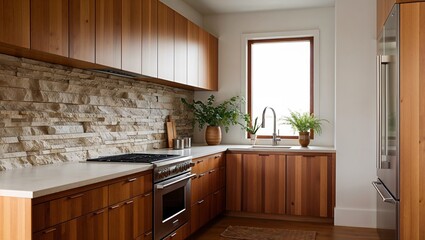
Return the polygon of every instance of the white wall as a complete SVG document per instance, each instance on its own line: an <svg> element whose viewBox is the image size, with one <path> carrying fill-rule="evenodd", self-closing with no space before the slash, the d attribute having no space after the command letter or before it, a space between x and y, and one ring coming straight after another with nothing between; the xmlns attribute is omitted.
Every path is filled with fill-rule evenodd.
<svg viewBox="0 0 425 240"><path fill-rule="evenodd" d="M376 0L336 0L335 10L336 58L336 83L335 93L336 97L335 106L336 113L335 140L337 151L335 224L349 226L376 227L376 194L370 182L376 178L375 165L375 127L376 111L375 107L376 99L375 73L376 33Z"/></svg>
<svg viewBox="0 0 425 240"><path fill-rule="evenodd" d="M211 94L215 94L219 102L236 95L245 96L245 79L243 79L241 53L242 55L242 34L254 33L277 32L308 30L320 30L320 54L318 84L319 99L316 103L320 118L328 119L331 123L325 124L322 135L316 136L311 144L332 146L334 142L334 8L318 8L311 9L280 11L270 11L250 13L215 15L204 17L204 27L209 30L213 34L219 37L219 90L217 93L213 92L195 92L195 99L205 99ZM244 133L239 126L233 126L228 134L223 134L223 143L249 143ZM204 142L204 131L199 132L195 130L194 142ZM286 140L279 144L298 144L296 140ZM268 140L263 142L268 144L272 140Z"/></svg>

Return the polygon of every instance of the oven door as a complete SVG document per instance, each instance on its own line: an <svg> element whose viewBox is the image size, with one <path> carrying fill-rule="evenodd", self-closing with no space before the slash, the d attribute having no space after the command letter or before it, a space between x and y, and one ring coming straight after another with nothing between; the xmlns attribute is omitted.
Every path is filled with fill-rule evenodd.
<svg viewBox="0 0 425 240"><path fill-rule="evenodd" d="M195 175L190 173L186 173L167 180L154 184L154 239L158 240L163 238L190 219L190 196L191 178Z"/></svg>

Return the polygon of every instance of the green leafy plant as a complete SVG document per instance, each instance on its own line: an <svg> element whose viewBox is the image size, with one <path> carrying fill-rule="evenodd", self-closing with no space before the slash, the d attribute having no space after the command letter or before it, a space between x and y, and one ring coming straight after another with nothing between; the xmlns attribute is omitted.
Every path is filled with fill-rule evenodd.
<svg viewBox="0 0 425 240"><path fill-rule="evenodd" d="M243 116L240 110L240 105L244 100L240 96L233 97L217 105L215 102L215 96L211 95L205 103L201 101L195 101L195 100L191 103L187 102L185 98L181 98L182 103L186 106L193 111L194 119L198 124L200 131L205 125L214 126L220 126L224 127L227 133L230 125L234 125L239 124L238 119Z"/></svg>
<svg viewBox="0 0 425 240"><path fill-rule="evenodd" d="M285 117L281 119L284 123L290 125L294 131L303 132L308 132L312 130L318 134L321 134L322 130L322 123L328 120L322 119L320 119L314 116L314 114L307 113L302 113L290 111L290 116Z"/></svg>
<svg viewBox="0 0 425 240"><path fill-rule="evenodd" d="M244 130L250 134L256 134L256 132L260 129L261 125L262 124L258 123L258 117L256 117L253 124L251 122L251 116L249 114L245 114L243 117L245 121L245 124L239 124L241 125L243 130Z"/></svg>

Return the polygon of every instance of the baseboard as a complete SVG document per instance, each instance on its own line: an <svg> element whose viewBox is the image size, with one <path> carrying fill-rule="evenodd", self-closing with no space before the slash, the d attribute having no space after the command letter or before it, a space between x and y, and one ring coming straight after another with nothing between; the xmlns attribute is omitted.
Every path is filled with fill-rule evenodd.
<svg viewBox="0 0 425 240"><path fill-rule="evenodd" d="M372 228L376 228L376 210L372 209L355 209L339 208L335 208L334 211L334 225L338 226L359 227Z"/></svg>

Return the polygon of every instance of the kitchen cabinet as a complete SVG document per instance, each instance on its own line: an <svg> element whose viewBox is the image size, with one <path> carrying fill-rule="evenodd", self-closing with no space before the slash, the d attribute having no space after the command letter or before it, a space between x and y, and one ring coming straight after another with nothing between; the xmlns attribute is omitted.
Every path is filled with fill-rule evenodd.
<svg viewBox="0 0 425 240"><path fill-rule="evenodd" d="M263 214L268 214L278 216L294 216L315 217L332 218L335 201L335 154L311 153L306 154L286 153L235 153L231 152L226 154L226 210L233 212Z"/></svg>
<svg viewBox="0 0 425 240"><path fill-rule="evenodd" d="M189 223L186 223L175 231L173 232L168 236L163 239L164 240L183 240L187 238L190 234L190 227Z"/></svg>
<svg viewBox="0 0 425 240"><path fill-rule="evenodd" d="M139 0L122 0L122 65L122 69L131 72L141 74L142 72L142 2Z"/></svg>
<svg viewBox="0 0 425 240"><path fill-rule="evenodd" d="M68 0L31 0L31 49L58 55L68 57L69 53L68 18Z"/></svg>
<svg viewBox="0 0 425 240"><path fill-rule="evenodd" d="M0 42L20 47L26 48L30 48L30 0L0 0Z"/></svg>
<svg viewBox="0 0 425 240"><path fill-rule="evenodd" d="M174 26L174 11L170 8L161 2L158 2L158 78L166 80L173 81L174 79Z"/></svg>
<svg viewBox="0 0 425 240"><path fill-rule="evenodd" d="M102 65L119 69L121 69L122 60L121 56L122 50L122 0L96 0L96 63Z"/></svg>
<svg viewBox="0 0 425 240"><path fill-rule="evenodd" d="M287 155L287 208L288 214L293 215L304 216L323 217L328 218L333 217L334 200L334 161L331 155Z"/></svg>
<svg viewBox="0 0 425 240"><path fill-rule="evenodd" d="M210 221L212 219L220 214L224 211L225 193L225 185L224 187L225 179L225 157L224 153L220 153L212 155L204 157L193 159L194 166L192 168L192 173L197 175L192 178L191 185L191 233L193 233Z"/></svg>
<svg viewBox="0 0 425 240"><path fill-rule="evenodd" d="M198 86L199 82L199 73L198 69L199 61L199 48L198 44L199 40L199 27L195 24L189 21L188 22L188 53L187 57L188 67L188 75L187 84L191 86Z"/></svg>
<svg viewBox="0 0 425 240"><path fill-rule="evenodd" d="M32 199L7 197L0 197L0 210L3 215L3 219L7 219L6 223L0 221L3 226L0 230L0 238L5 239L27 240L29 239L44 240L52 239L57 240L68 240L72 239L79 240L126 239L149 239L152 235L152 170L89 185ZM110 197L113 195L119 195L119 197Z"/></svg>
<svg viewBox="0 0 425 240"><path fill-rule="evenodd" d="M175 20L174 18L175 28L175 43L174 64L175 62L174 69L174 81L183 84L187 84L187 62L188 40L187 32L188 30L188 20L181 15L174 11Z"/></svg>
<svg viewBox="0 0 425 240"><path fill-rule="evenodd" d="M158 75L158 71L157 67L158 63L157 43L158 35L157 31L158 25L158 14L157 10L158 6L158 0L142 0L142 75L148 76L156 78Z"/></svg>
<svg viewBox="0 0 425 240"><path fill-rule="evenodd" d="M208 65L209 52L208 50L209 34L204 29L200 28L198 28L199 32L198 35L199 39L198 44L198 52L199 56L198 67L198 86L202 88L208 89L209 86L208 81L209 80Z"/></svg>
<svg viewBox="0 0 425 240"><path fill-rule="evenodd" d="M422 31L425 27L425 2L420 3L412 3L400 4L400 46L399 51L400 57L399 61L400 69L399 75L400 87L400 165L399 167L400 175L399 191L400 197L400 240L425 239L425 234L423 223L425 220L425 207L424 203L425 187L425 151L423 141L425 137L425 105L425 93L424 95L425 83L424 67L425 61L425 36Z"/></svg>
<svg viewBox="0 0 425 240"><path fill-rule="evenodd" d="M95 61L95 0L69 0L69 57L71 58L89 62L94 63Z"/></svg>
<svg viewBox="0 0 425 240"><path fill-rule="evenodd" d="M207 67L208 71L208 89L215 91L218 91L218 39L214 36L210 34L209 33L208 50L208 63Z"/></svg>

